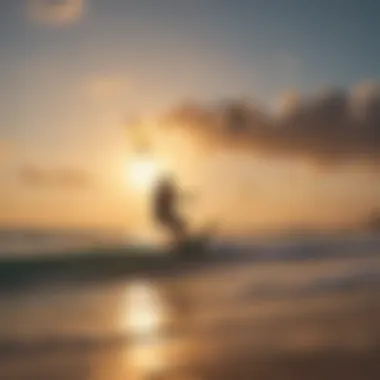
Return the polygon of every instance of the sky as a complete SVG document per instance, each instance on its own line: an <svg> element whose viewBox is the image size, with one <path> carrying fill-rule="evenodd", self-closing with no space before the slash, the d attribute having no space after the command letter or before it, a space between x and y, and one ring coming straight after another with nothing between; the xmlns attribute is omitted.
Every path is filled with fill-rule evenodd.
<svg viewBox="0 0 380 380"><path fill-rule="evenodd" d="M130 142L132 128L128 121L140 116L154 125L176 123L174 130L164 125L154 137L155 150L150 160L168 162L185 185L202 193L191 213L200 222L215 219L235 230L247 230L264 226L315 225L332 226L356 223L373 209L380 207L380 185L377 153L380 149L378 81L380 77L380 46L378 42L380 5L376 0L333 0L327 1L275 0L1 0L0 7L0 225L100 227L133 227L146 224L146 193L135 187L128 168L138 158ZM240 138L219 131L217 122L234 102L251 109L249 125ZM182 104L192 104L190 116L172 117ZM208 114L207 126L193 115L201 113ZM257 128L286 131L258 133ZM190 121L203 128L181 127ZM359 126L359 132L345 132L352 125ZM345 152L341 163L335 161L340 152Z"/></svg>

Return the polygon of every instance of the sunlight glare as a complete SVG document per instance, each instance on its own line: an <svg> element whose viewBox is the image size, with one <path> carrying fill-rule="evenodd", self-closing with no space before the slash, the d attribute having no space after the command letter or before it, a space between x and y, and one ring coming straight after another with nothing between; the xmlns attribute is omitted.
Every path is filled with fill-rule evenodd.
<svg viewBox="0 0 380 380"><path fill-rule="evenodd" d="M129 165L128 169L127 178L133 185L135 187L140 190L145 190L151 188L157 178L159 174L159 168L157 164L154 160L147 157L140 157L133 160Z"/></svg>

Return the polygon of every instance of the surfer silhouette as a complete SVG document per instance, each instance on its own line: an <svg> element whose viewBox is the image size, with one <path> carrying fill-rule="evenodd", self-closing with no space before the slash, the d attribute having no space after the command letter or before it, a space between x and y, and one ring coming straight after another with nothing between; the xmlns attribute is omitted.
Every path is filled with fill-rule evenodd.
<svg viewBox="0 0 380 380"><path fill-rule="evenodd" d="M169 177L164 177L159 179L154 190L153 197L153 215L156 222L168 230L176 242L181 242L187 237L187 230L185 220L179 215L178 204L180 196L178 188L173 180Z"/></svg>

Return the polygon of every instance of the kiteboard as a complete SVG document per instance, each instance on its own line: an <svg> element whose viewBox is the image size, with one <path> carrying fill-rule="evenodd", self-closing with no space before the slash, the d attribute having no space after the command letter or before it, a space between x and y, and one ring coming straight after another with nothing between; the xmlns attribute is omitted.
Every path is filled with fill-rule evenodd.
<svg viewBox="0 0 380 380"><path fill-rule="evenodd" d="M213 234L210 230L204 230L202 232L188 236L188 237L180 241L176 242L175 247L176 256L184 258L186 257L191 258L197 258L204 257L207 253L207 251L210 245Z"/></svg>

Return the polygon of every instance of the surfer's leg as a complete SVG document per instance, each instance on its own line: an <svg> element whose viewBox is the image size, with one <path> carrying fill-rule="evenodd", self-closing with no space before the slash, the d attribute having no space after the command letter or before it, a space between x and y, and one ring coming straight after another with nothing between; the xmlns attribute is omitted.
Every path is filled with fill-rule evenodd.
<svg viewBox="0 0 380 380"><path fill-rule="evenodd" d="M187 235L187 230L185 221L178 215L174 215L172 220L173 230L176 237L176 239L180 241L185 239Z"/></svg>
<svg viewBox="0 0 380 380"><path fill-rule="evenodd" d="M187 227L185 221L177 213L173 212L165 211L167 212L156 213L155 217L157 224L167 230L171 236L172 239L176 242L180 242L185 240L187 236Z"/></svg>
<svg viewBox="0 0 380 380"><path fill-rule="evenodd" d="M170 233L171 234L174 241L179 242L184 241L187 235L187 231L185 223L179 216L173 213L172 213L165 218L165 222L163 223Z"/></svg>

